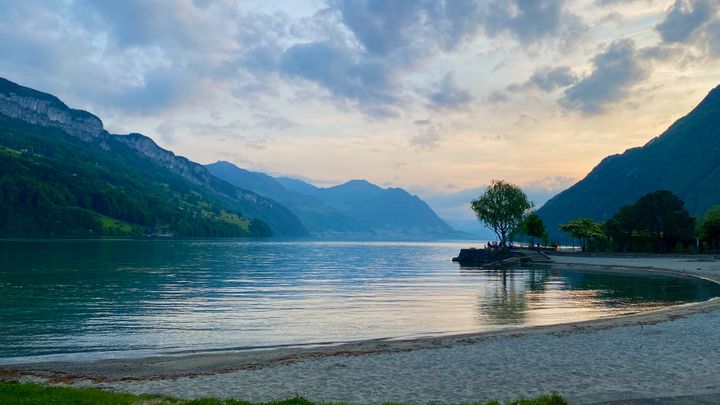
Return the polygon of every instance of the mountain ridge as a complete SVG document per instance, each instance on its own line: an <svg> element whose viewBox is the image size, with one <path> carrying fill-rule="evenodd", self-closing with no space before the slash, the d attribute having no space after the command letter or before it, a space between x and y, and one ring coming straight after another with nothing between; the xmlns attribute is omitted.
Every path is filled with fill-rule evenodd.
<svg viewBox="0 0 720 405"><path fill-rule="evenodd" d="M335 220L343 218L345 227L341 229L336 227L332 229L336 237L364 239L431 239L435 238L448 239L460 239L473 237L466 233L455 230L437 216L433 210L420 198L400 188L383 188L364 179L353 179L341 184L329 187L319 187L298 179L287 177L275 178L263 173L252 172L238 167L228 162L223 161L207 165L212 173L235 184L244 186L261 194L277 192L278 190L313 201L312 213L329 209L333 211L323 213ZM295 201L285 198L280 193L272 196L285 204L303 220L308 220L307 207L298 207ZM310 230L317 230L316 227L306 224ZM255 188L262 185L267 186L263 190ZM257 177L262 175L262 180Z"/></svg>
<svg viewBox="0 0 720 405"><path fill-rule="evenodd" d="M236 186L251 190L259 194L276 200L289 208L301 221L310 232L316 236L334 237L344 233L354 234L370 231L366 227L349 217L310 195L293 191L286 188L278 181L265 173L255 172L240 168L230 162L220 161L206 166L211 174Z"/></svg>
<svg viewBox="0 0 720 405"><path fill-rule="evenodd" d="M306 236L307 231L297 217L279 203L247 190L240 189L212 176L204 166L159 147L150 137L136 133L125 135L111 134L105 130L100 118L86 111L72 109L55 96L16 84L4 78L0 78L0 115L31 126L23 129L30 132L37 132L33 128L49 132L58 130L87 144L91 148L96 147L107 153L111 152L122 144L144 158L205 190L218 204L234 211L238 210L249 216L267 222L276 236ZM8 121L8 128L16 130L21 126ZM92 153L103 154L100 150L93 149ZM121 149L120 155L127 156Z"/></svg>
<svg viewBox="0 0 720 405"><path fill-rule="evenodd" d="M623 205L634 203L641 196L660 189L668 189L684 200L689 211L696 216L701 216L711 205L720 204L720 118L720 85L707 94L700 103L687 114L673 123L661 134L653 138L642 146L630 148L622 153L607 156L580 181L548 201L538 212L548 226L548 230L558 235L557 225L579 217L589 217L599 221L607 220Z"/></svg>

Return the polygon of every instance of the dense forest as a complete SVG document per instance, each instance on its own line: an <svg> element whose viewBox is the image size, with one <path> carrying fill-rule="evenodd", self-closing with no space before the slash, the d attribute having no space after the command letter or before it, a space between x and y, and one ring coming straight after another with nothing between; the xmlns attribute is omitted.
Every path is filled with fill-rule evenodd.
<svg viewBox="0 0 720 405"><path fill-rule="evenodd" d="M247 218L221 201L204 193L202 189L152 162L111 137L92 142L86 142L70 136L61 130L32 125L0 115L0 237L71 237L132 236L166 234L181 236L269 236L271 232L268 225L260 220Z"/></svg>

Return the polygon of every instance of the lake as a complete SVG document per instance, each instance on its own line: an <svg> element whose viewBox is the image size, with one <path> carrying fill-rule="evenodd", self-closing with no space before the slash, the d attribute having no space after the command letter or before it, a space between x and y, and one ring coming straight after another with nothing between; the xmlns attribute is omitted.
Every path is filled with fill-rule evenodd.
<svg viewBox="0 0 720 405"><path fill-rule="evenodd" d="M0 363L52 360L81 360L229 349L237 350L292 345L346 342L367 339L416 337L560 323L601 318L701 300L720 295L720 287L710 282L688 278L591 272L570 269L532 268L505 271L463 268L449 259L469 243L360 243L252 241L240 240L158 240L136 241L99 240L95 241L2 241L0 247Z"/></svg>

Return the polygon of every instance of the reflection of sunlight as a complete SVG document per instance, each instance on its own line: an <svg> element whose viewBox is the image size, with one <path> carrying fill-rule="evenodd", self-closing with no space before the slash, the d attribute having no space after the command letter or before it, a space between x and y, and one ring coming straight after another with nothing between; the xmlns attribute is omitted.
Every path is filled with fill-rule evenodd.
<svg viewBox="0 0 720 405"><path fill-rule="evenodd" d="M88 352L101 353L138 353L254 347L470 332L583 320L643 310L665 304L689 301L720 294L716 286L693 280L614 275L548 268L497 270L462 268L449 260L460 248L454 243L362 243L207 241L170 241L162 243L117 242L109 243L81 241L52 244L0 242L0 317L4 322L0 334L0 357Z"/></svg>

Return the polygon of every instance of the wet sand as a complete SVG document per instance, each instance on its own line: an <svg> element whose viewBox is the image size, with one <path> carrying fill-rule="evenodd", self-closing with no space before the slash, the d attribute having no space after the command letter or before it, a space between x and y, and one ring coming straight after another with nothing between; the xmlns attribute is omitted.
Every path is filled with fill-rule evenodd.
<svg viewBox="0 0 720 405"><path fill-rule="evenodd" d="M720 298L708 301L615 318L551 326L398 341L375 340L330 347L285 348L265 351L212 353L124 360L109 360L90 363L45 363L1 367L0 376L90 385L131 392L162 394L188 398L207 396L232 397L260 401L285 398L298 394L313 400L359 403L402 402L473 402L492 399L509 400L556 391L577 403L694 395L699 398L720 398L720 304ZM720 261L711 257L652 257L555 255L552 260L558 265L582 265L597 271L663 272L720 281Z"/></svg>

